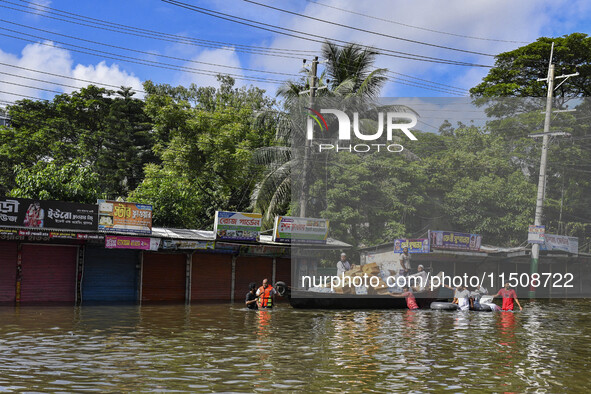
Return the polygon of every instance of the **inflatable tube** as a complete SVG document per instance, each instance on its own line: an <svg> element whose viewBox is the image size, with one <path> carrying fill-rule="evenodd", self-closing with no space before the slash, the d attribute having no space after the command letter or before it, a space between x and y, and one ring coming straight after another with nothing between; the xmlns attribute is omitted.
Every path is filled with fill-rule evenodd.
<svg viewBox="0 0 591 394"><path fill-rule="evenodd" d="M484 311L488 312L492 311L492 309L489 305L483 304L479 304L481 305L476 306L473 308L471 308L471 310L476 311Z"/></svg>
<svg viewBox="0 0 591 394"><path fill-rule="evenodd" d="M277 282L276 282L274 287L278 294L278 295L283 297L286 294L287 290L287 286L284 282L280 281L279 281Z"/></svg>
<svg viewBox="0 0 591 394"><path fill-rule="evenodd" d="M450 311L458 310L458 305L450 302L432 302L430 305L430 309L437 310L452 310Z"/></svg>

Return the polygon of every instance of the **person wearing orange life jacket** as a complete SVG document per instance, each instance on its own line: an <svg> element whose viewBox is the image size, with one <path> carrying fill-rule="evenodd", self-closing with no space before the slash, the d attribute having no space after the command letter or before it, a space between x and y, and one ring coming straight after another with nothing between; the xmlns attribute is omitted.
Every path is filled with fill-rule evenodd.
<svg viewBox="0 0 591 394"><path fill-rule="evenodd" d="M262 286L257 290L256 294L259 298L257 299L259 300L258 304L259 308L272 308L274 303L274 297L277 292L272 286L268 284L268 279L265 278L262 283Z"/></svg>

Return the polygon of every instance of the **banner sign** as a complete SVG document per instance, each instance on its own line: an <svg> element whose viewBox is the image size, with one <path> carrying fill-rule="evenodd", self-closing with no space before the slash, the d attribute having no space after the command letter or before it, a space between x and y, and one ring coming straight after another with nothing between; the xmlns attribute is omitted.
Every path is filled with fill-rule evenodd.
<svg viewBox="0 0 591 394"><path fill-rule="evenodd" d="M98 231L124 232L129 232L151 234L152 230L152 205L127 202L123 202L98 200L98 212L99 216L98 223Z"/></svg>
<svg viewBox="0 0 591 394"><path fill-rule="evenodd" d="M482 236L478 234L474 234L443 231L429 231L429 239L431 247L445 249L451 249L475 251L479 251L481 246Z"/></svg>
<svg viewBox="0 0 591 394"><path fill-rule="evenodd" d="M160 239L158 238L139 237L119 236L109 236L109 235L105 237L105 248L114 249L128 249L151 250L153 251L158 250L160 243Z"/></svg>
<svg viewBox="0 0 591 394"><path fill-rule="evenodd" d="M325 244L327 240L329 227L329 221L325 219L292 217L284 216L278 216L275 220L273 235L273 241L288 243L294 242L303 243L314 243Z"/></svg>
<svg viewBox="0 0 591 394"><path fill-rule="evenodd" d="M262 215L257 213L246 213L234 212L216 211L214 227L214 232L216 235L216 239L222 240L245 241L257 241L259 237L262 221Z"/></svg>
<svg viewBox="0 0 591 394"><path fill-rule="evenodd" d="M215 241L185 240L162 240L162 249L169 250L185 249L198 250L213 250L215 247Z"/></svg>
<svg viewBox="0 0 591 394"><path fill-rule="evenodd" d="M409 253L430 253L429 239L396 239L394 242L394 253L403 253L403 249L406 247Z"/></svg>
<svg viewBox="0 0 591 394"><path fill-rule="evenodd" d="M256 245L250 246L242 246L240 250L240 255L251 255L273 257L278 257L285 256L289 254L289 249L285 247L270 246L264 245Z"/></svg>
<svg viewBox="0 0 591 394"><path fill-rule="evenodd" d="M98 234L93 234L69 232L63 232L51 231L40 229L28 229L24 230L0 228L0 240L20 240L39 241L62 240L71 240L84 241L87 243L104 243L104 235Z"/></svg>
<svg viewBox="0 0 591 394"><path fill-rule="evenodd" d="M578 254L578 238L574 237L558 235L550 234L545 234L544 239L545 242L540 246L540 250L544 250L551 251L557 250L566 252L574 254Z"/></svg>
<svg viewBox="0 0 591 394"><path fill-rule="evenodd" d="M528 243L535 244L544 244L545 232L545 226L541 225L542 226L530 225L529 224L528 239Z"/></svg>
<svg viewBox="0 0 591 394"><path fill-rule="evenodd" d="M96 230L97 226L97 217L98 213L96 205L75 203L56 201L50 201L4 197L0 197L0 226L7 226L37 228L47 228L77 230Z"/></svg>

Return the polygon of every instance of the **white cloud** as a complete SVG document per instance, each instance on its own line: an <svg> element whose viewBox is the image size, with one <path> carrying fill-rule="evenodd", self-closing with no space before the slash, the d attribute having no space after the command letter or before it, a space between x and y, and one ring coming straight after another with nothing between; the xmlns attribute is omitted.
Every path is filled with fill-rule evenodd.
<svg viewBox="0 0 591 394"><path fill-rule="evenodd" d="M120 69L117 64L107 65L105 61L101 61L97 66L91 65L86 66L79 64L72 70L72 76L78 79L100 82L116 86L132 87L135 90L142 90L142 85L140 80L132 74ZM88 82L74 81L75 86L84 87L88 85ZM143 95L136 93L136 97L143 97ZM107 87L111 90L117 90L113 87Z"/></svg>
<svg viewBox="0 0 591 394"><path fill-rule="evenodd" d="M559 0L526 0L517 2L508 0L469 1L465 0L424 0L420 2L412 0L377 0L373 2L329 0L322 0L322 3L360 13L415 26L462 35L509 41L532 42L542 35L562 34L577 21L583 21L587 14L581 11L591 8L584 0L573 1ZM499 41L471 39L427 31L385 21L373 19L325 7L309 1L303 10L292 4L288 9L324 20L418 41L495 55L513 49L525 44ZM295 16L282 21L281 26L321 36L373 46L384 49L481 64L492 65L494 61L493 57L459 52L366 33ZM465 67L402 59L390 56L379 55L376 66L422 78L452 85L467 89L474 86L488 72L488 68ZM252 67L270 70L297 73L302 65L300 60L254 55L251 59ZM284 36L277 36L269 47L276 48L288 48L319 51L322 44ZM409 88L402 84L389 83L383 94L393 96L403 95ZM557 22L554 15L562 15L567 11L570 17ZM424 89L425 95L439 95Z"/></svg>
<svg viewBox="0 0 591 394"><path fill-rule="evenodd" d="M200 73L182 72L177 77L177 84L188 87L192 82L199 86L211 86L218 87L219 83L215 75L218 74L234 74L233 77L240 77L245 76L240 68L241 66L240 60L233 48L205 50L191 60L202 63L187 62L184 66L194 69L205 70L204 72L214 74L212 75L207 75ZM236 86L248 85L247 81L236 79ZM220 67L214 65L223 65L231 67Z"/></svg>
<svg viewBox="0 0 591 394"><path fill-rule="evenodd" d="M34 9L34 13L38 15L46 11L43 7L49 7L51 4L51 0L36 0L29 2L29 7L33 8Z"/></svg>
<svg viewBox="0 0 591 394"><path fill-rule="evenodd" d="M75 90L88 85L89 83L70 79L76 78L118 86L130 86L135 89L142 89L141 81L132 74L120 69L115 63L109 66L103 61L96 65L75 65L70 52L64 49L56 47L50 42L27 44L19 55L4 52L0 49L0 62L8 65L0 65L0 100L11 102L21 99L26 96L44 99L51 99L55 94L64 93L70 93ZM36 70L45 72L43 73L35 72ZM138 93L137 97L142 97Z"/></svg>

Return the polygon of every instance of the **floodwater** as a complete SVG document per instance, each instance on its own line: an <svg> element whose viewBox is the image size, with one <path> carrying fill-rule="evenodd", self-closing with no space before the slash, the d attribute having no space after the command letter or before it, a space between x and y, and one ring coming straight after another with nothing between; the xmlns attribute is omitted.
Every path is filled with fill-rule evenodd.
<svg viewBox="0 0 591 394"><path fill-rule="evenodd" d="M590 391L591 300L524 301L524 311L519 313L461 312L389 310L346 311L324 310L296 310L283 303L271 311L251 312L236 304L199 305L89 306L78 307L44 306L0 307L0 392L114 392L177 391L181 392L326 391L409 392L586 392Z"/></svg>

